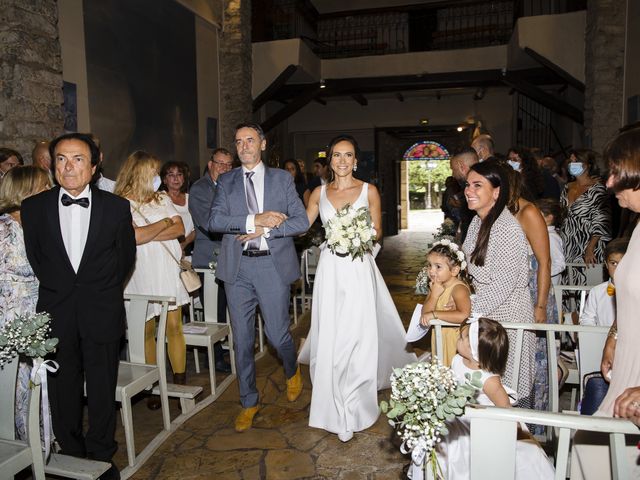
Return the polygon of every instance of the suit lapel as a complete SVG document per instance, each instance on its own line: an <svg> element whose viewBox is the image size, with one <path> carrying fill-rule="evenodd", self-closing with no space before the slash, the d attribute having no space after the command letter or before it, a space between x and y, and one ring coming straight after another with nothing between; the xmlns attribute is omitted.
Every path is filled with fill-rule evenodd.
<svg viewBox="0 0 640 480"><path fill-rule="evenodd" d="M235 202L240 206L241 210L240 214L249 214L244 184L244 172L242 167L238 167L237 173L232 190L232 192L236 192Z"/></svg>
<svg viewBox="0 0 640 480"><path fill-rule="evenodd" d="M60 187L55 187L48 191L50 196L48 203L53 205L54 208L51 209L51 214L47 216L52 241L60 251L60 255L66 260L66 264L71 271L73 271L73 269L65 247L60 225L59 204L59 197Z"/></svg>
<svg viewBox="0 0 640 480"><path fill-rule="evenodd" d="M77 271L80 272L84 264L91 253L93 247L99 236L104 211L103 194L98 188L92 185L91 188L92 195L91 196L91 207L90 220L86 243L83 252L82 258Z"/></svg>

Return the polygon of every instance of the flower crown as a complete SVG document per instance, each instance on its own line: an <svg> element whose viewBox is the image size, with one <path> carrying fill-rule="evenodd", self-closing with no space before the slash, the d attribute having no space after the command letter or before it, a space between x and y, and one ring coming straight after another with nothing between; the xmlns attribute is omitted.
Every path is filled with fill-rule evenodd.
<svg viewBox="0 0 640 480"><path fill-rule="evenodd" d="M460 263L460 269L464 271L467 267L467 263L465 260L465 255L464 253L457 244L447 239L443 239L434 243L431 248L440 245L447 247L453 255Z"/></svg>

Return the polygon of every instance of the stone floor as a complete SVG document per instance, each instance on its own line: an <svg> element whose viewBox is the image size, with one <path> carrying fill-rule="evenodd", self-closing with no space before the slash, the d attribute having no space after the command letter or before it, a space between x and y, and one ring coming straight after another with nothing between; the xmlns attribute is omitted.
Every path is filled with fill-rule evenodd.
<svg viewBox="0 0 640 480"><path fill-rule="evenodd" d="M335 435L307 426L311 389L307 367L303 366L305 385L302 395L296 402L288 403L285 394L285 381L281 366L273 354L268 353L257 364L257 381L263 407L249 431L239 434L233 430L234 419L240 408L237 388L235 383L214 403L190 419L173 434L143 467L131 478L139 480L156 479L171 480L222 479L399 479L408 461L391 442L392 432L384 417L366 432L356 433L352 441L343 445ZM414 279L422 265L429 234L425 232L409 232L385 239L385 247L379 257L378 264L387 282L404 322L408 323L410 314L420 298L413 295ZM138 450L161 429L160 411L150 412L142 398L134 407L134 421ZM188 383L202 385L208 395L208 374L205 370L195 375L193 357L188 355ZM123 430L118 423L117 437L120 447L114 460L121 468L127 464ZM293 331L297 342L308 330L309 318L308 314ZM177 401L172 401L172 419L179 413ZM386 391L379 394L381 399L389 395Z"/></svg>

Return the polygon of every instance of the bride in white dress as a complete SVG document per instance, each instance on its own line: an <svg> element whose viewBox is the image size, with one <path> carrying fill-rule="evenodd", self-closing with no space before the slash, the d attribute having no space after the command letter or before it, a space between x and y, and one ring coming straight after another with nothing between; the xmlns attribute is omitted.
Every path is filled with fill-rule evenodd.
<svg viewBox="0 0 640 480"><path fill-rule="evenodd" d="M335 255L327 248L322 248L314 284L311 325L307 339L299 355L299 363L310 364L310 372L313 385L309 425L335 433L345 442L353 438L353 432L365 430L375 423L379 415L377 391L389 387L392 369L418 360L405 341L405 332L390 294L371 254L366 254L362 260ZM329 150L330 165L334 179L328 184L317 188L312 192L307 209L310 224L314 222L319 213L324 224L348 203L355 208L365 207L369 208L378 239L382 238L380 197L376 187L352 177L357 165L358 147L354 138L344 135L332 140Z"/></svg>

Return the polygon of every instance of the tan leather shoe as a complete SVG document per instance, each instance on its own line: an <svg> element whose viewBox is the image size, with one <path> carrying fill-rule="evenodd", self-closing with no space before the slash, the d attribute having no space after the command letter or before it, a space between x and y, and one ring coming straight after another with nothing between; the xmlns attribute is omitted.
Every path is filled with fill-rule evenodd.
<svg viewBox="0 0 640 480"><path fill-rule="evenodd" d="M292 402L296 400L300 395L302 391L303 384L300 371L300 366L298 366L295 374L291 378L287 379L286 383L287 387L287 397L288 401Z"/></svg>
<svg viewBox="0 0 640 480"><path fill-rule="evenodd" d="M257 406L242 409L236 418L235 423L235 428L236 432L242 432L247 430L252 427L253 419L257 413L259 409L259 405L255 405Z"/></svg>

